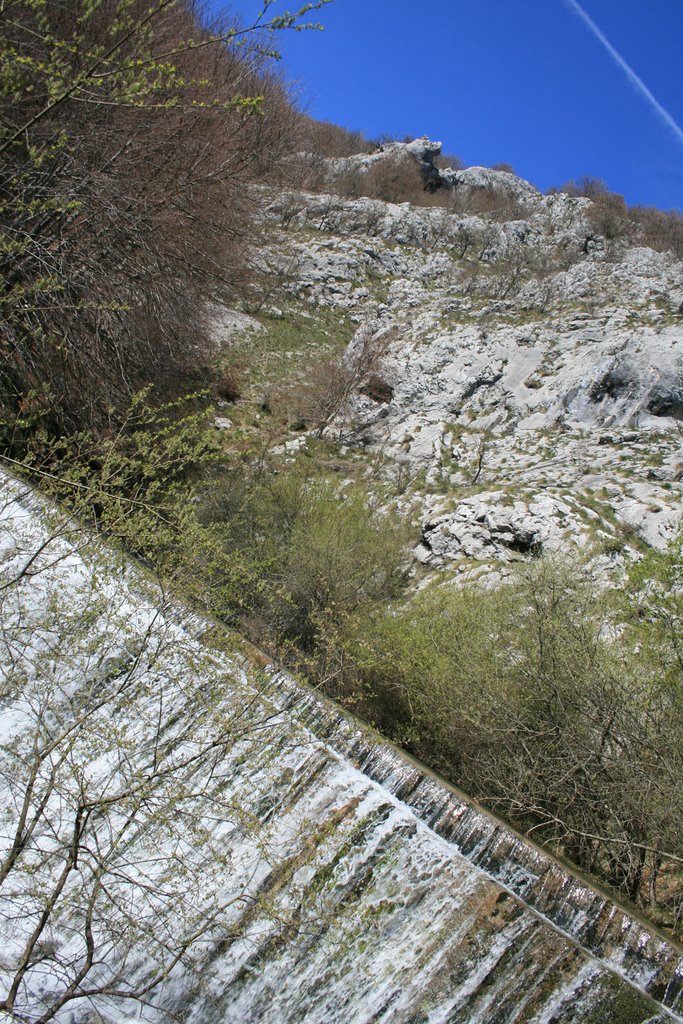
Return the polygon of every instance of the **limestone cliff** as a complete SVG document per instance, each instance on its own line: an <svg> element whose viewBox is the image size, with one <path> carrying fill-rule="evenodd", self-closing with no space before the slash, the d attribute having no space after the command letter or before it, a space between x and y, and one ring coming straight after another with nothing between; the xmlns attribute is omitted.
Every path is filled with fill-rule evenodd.
<svg viewBox="0 0 683 1024"><path fill-rule="evenodd" d="M469 571L479 565L496 566L546 550L581 548L612 565L636 554L643 544L662 548L682 529L683 263L671 252L654 250L613 235L589 199L560 194L545 196L511 173L484 168L440 169L434 164L441 146L424 139L408 144L394 143L375 154L345 158L361 175L384 160L416 159L425 179L447 201L433 207L287 191L272 195L265 217L268 242L258 259L280 281L275 303L315 314L325 311L357 326L345 357L348 368L372 345L382 356L373 368L373 387L363 377L327 431L349 446L389 455L395 475L421 476L422 538L415 557L432 567Z"/></svg>

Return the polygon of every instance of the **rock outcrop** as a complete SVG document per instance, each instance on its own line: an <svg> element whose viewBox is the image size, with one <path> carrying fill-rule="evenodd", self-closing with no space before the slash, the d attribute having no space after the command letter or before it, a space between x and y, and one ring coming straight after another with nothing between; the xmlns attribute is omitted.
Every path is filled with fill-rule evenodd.
<svg viewBox="0 0 683 1024"><path fill-rule="evenodd" d="M393 144L380 153L349 158L362 168L400 153L416 158L426 177L452 193L451 207L423 207L325 195L279 194L266 214L272 232L271 259L295 268L285 287L292 301L343 313L359 325L348 355L370 336L382 350L381 387L358 389L339 419L348 442L388 453L395 463L422 471L423 544L418 553L457 567L458 552L467 570L471 560L520 558L557 546L595 546L635 556L641 543L664 547L683 527L683 451L681 425L683 410L683 264L672 254L601 236L591 218L591 200L560 194L544 196L512 173L484 168L438 169L434 162L440 145L421 138L410 144ZM474 527L483 500L491 517L510 528ZM475 197L484 193L508 199L486 214ZM535 522L528 544L514 524ZM504 493L502 505L490 496Z"/></svg>

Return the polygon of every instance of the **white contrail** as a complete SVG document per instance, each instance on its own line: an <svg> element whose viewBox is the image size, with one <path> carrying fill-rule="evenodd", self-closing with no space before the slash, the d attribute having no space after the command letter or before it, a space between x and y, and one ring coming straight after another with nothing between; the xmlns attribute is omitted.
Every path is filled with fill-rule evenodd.
<svg viewBox="0 0 683 1024"><path fill-rule="evenodd" d="M662 106L643 81L608 40L604 34L577 0L566 0L567 4L586 25L616 63L622 70L635 88L651 106L657 115L674 134L682 146L683 144L683 130L668 111Z"/></svg>

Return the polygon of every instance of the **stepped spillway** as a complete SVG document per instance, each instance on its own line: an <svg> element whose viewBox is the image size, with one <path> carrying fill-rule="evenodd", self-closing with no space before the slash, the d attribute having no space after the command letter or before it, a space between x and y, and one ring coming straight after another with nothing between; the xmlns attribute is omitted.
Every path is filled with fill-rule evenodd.
<svg viewBox="0 0 683 1024"><path fill-rule="evenodd" d="M172 1015L195 1024L472 1024L683 1021L683 962L677 949L496 820L282 672L255 669L208 646L208 624L174 606L141 574L15 481L2 477L2 775L1 864L11 864L0 887L1 999L21 972L13 1011L34 1020L56 1006L56 1016L76 1022L92 1018L160 1020ZM17 852L12 845L27 800L37 825ZM36 924L45 921L47 892L54 895L40 943L18 971ZM44 736L52 746L28 784L24 777ZM74 812L80 828L82 807L92 808L74 856Z"/></svg>

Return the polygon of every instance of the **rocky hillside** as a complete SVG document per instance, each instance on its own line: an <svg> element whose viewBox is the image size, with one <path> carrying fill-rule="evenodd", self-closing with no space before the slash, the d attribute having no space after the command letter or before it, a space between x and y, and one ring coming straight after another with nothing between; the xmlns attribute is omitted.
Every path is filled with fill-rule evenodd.
<svg viewBox="0 0 683 1024"><path fill-rule="evenodd" d="M361 179L379 166L416 160L426 186L441 200L433 207L290 191L273 194L265 215L266 243L259 256L261 282L249 317L219 314L220 334L233 358L267 352L269 365L252 392L264 408L255 420L233 408L226 423L259 430L285 377L306 378L316 354L343 349L344 386L330 380L326 414L316 421L290 415L288 425L298 432L282 439L297 448L314 432L341 443L340 458L370 457L399 493L418 499L422 536L414 557L430 568L477 574L549 550L582 549L608 566L636 556L647 544L662 549L681 529L683 462L683 264L674 253L634 245L596 202L563 194L544 195L512 173L484 168L438 169L439 144L423 139L407 144L394 143L373 154L328 161L328 175L338 177L341 164Z"/></svg>

